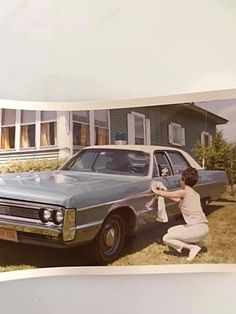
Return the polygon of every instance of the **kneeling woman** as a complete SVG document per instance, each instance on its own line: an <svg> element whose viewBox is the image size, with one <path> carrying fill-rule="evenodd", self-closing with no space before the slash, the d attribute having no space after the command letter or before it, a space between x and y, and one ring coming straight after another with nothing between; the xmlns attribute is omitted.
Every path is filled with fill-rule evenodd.
<svg viewBox="0 0 236 314"><path fill-rule="evenodd" d="M168 246L173 248L179 252L181 252L183 248L189 250L189 255L187 259L189 261L195 258L195 257L199 252L202 248L197 244L201 241L207 236L208 232L208 221L202 209L201 205L200 196L192 187L197 183L198 179L198 171L194 168L190 167L185 170L182 174L181 185L182 189L177 191L172 192L155 190L155 193L160 196L173 200L179 203L179 207L186 223L186 224L173 227L169 229L166 235L164 235L163 240L164 244L168 245Z"/></svg>

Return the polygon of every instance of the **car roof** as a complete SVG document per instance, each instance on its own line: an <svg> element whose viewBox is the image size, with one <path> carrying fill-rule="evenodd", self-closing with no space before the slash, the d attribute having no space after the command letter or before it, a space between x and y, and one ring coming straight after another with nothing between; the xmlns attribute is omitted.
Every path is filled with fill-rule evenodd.
<svg viewBox="0 0 236 314"><path fill-rule="evenodd" d="M83 149L112 149L129 150L142 151L148 153L152 153L157 150L162 151L162 150L167 151L178 151L190 162L191 166L196 168L197 169L205 169L198 164L196 160L194 160L190 154L185 151L184 150L173 147L164 146L146 145L130 145L124 144L122 145L99 145L86 147Z"/></svg>
<svg viewBox="0 0 236 314"><path fill-rule="evenodd" d="M115 145L99 145L86 147L85 150L86 148L101 149L119 149L136 150L134 151L140 150L145 152L150 153L156 150L167 150L171 151L171 150L183 152L183 150L173 147L162 146L148 145L129 145L125 144L121 145L117 145L113 144Z"/></svg>

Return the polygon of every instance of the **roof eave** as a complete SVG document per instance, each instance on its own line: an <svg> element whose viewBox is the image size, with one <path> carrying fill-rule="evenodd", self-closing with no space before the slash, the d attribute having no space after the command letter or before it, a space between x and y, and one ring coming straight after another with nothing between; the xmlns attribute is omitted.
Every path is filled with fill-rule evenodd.
<svg viewBox="0 0 236 314"><path fill-rule="evenodd" d="M204 109L200 107L199 107L193 103L189 103L187 104L183 104L183 106L185 106L192 110L201 114L205 116L207 115L207 117L214 121L217 125L226 124L230 121L214 113Z"/></svg>

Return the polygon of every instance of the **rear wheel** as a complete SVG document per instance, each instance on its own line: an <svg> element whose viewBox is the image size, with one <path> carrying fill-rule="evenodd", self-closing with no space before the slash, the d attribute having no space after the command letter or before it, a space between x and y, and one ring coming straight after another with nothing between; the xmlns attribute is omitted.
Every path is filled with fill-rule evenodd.
<svg viewBox="0 0 236 314"><path fill-rule="evenodd" d="M107 217L94 241L93 246L94 250L94 254L97 264L106 264L114 261L119 256L124 245L125 239L125 224L122 216L118 213L114 213Z"/></svg>

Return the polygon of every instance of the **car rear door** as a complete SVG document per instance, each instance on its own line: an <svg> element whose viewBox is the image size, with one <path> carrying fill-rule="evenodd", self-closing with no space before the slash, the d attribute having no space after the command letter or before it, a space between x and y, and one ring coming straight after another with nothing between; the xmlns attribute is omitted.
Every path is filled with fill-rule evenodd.
<svg viewBox="0 0 236 314"><path fill-rule="evenodd" d="M178 189L180 186L180 182L182 173L186 168L191 166L190 164L181 152L175 151L168 151L167 153L172 165L174 172L174 179L176 184ZM198 170L199 178L198 182L194 188L201 196L201 198L204 198L204 195L207 195L206 176L206 171L202 170Z"/></svg>
<svg viewBox="0 0 236 314"><path fill-rule="evenodd" d="M173 177L172 175L173 184L175 185L175 189L177 189L181 188L181 179L183 171L190 166L189 162L186 159L179 151L174 151L174 150L172 151L167 151L166 153L171 164L173 171Z"/></svg>

